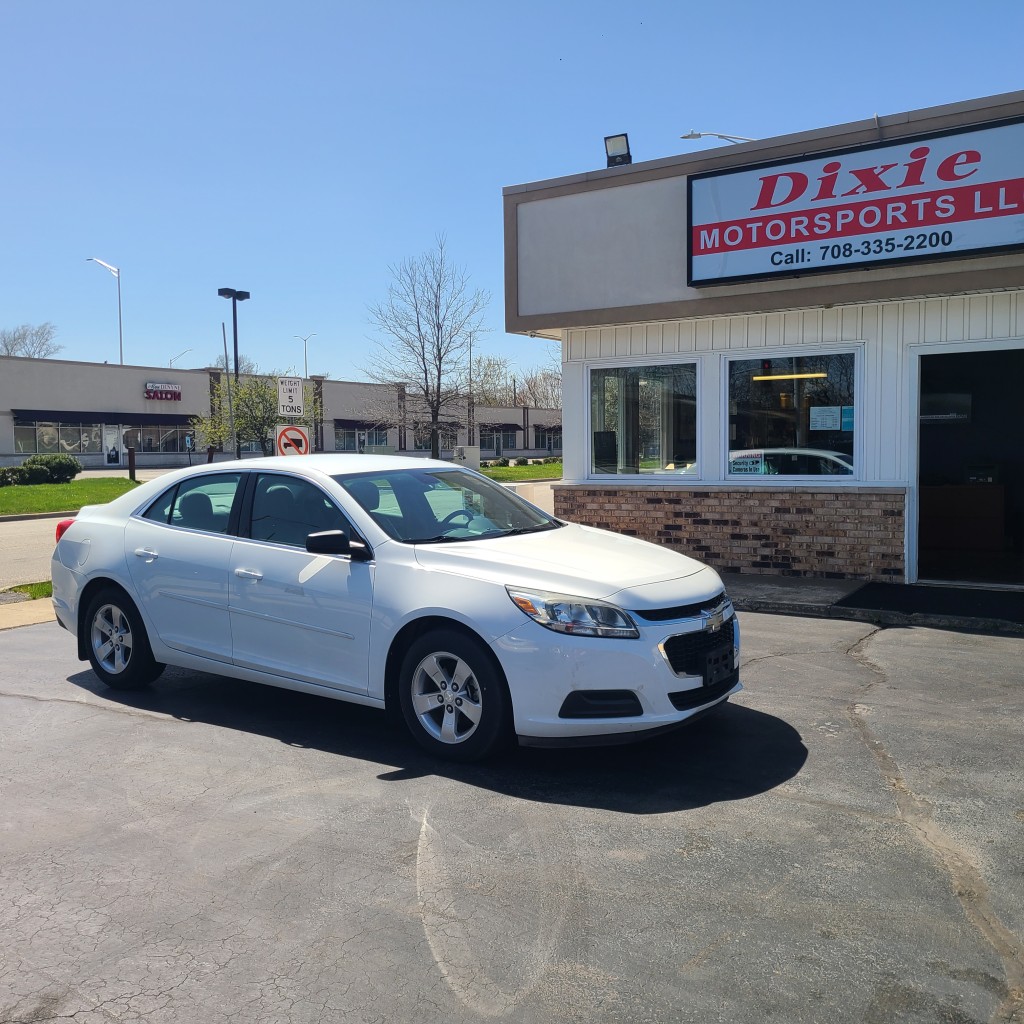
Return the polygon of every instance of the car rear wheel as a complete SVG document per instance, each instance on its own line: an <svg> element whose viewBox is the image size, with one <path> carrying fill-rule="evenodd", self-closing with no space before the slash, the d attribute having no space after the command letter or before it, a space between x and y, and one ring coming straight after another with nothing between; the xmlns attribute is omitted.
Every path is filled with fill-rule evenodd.
<svg viewBox="0 0 1024 1024"><path fill-rule="evenodd" d="M85 615L89 660L95 674L109 687L122 690L139 689L149 684L161 674L164 666L155 661L141 617L131 600L120 590L108 587L97 593L90 603Z"/></svg>
<svg viewBox="0 0 1024 1024"><path fill-rule="evenodd" d="M415 741L431 754L445 759L465 762L481 759L495 752L511 738L511 702L505 680L480 642L453 630L439 630L425 635L412 644L403 660L400 681L400 702L404 720Z"/></svg>

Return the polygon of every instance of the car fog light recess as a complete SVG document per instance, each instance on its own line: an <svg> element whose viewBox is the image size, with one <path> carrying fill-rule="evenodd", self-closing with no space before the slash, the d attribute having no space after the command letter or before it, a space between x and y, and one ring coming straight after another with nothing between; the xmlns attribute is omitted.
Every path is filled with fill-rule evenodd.
<svg viewBox="0 0 1024 1024"><path fill-rule="evenodd" d="M576 636L635 639L639 637L639 632L635 624L626 612L611 604L602 601L576 596L506 587L511 599L522 612L544 627L560 633Z"/></svg>

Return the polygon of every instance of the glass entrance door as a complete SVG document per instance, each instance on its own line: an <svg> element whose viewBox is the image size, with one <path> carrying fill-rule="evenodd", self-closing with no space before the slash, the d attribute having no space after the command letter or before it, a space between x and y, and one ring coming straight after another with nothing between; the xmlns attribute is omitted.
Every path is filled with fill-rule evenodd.
<svg viewBox="0 0 1024 1024"><path fill-rule="evenodd" d="M1024 350L1012 350L922 355L920 372L918 577L922 580L1024 585L1024 418L1021 399L1024 394Z"/></svg>

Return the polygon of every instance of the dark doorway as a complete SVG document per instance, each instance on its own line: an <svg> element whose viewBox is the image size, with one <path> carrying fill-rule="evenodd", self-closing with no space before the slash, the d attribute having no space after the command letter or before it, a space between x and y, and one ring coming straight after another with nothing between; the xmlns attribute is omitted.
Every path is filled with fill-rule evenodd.
<svg viewBox="0 0 1024 1024"><path fill-rule="evenodd" d="M920 579L997 584L1024 585L1024 350L976 352L922 356L920 377L918 574Z"/></svg>

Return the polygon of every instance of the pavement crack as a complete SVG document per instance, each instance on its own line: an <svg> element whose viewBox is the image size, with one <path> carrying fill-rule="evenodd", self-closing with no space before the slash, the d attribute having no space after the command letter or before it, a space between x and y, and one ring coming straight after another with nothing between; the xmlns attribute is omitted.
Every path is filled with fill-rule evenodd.
<svg viewBox="0 0 1024 1024"><path fill-rule="evenodd" d="M58 697L40 697L35 695L0 691L0 699L6 698L14 700L20 700L42 704L63 704L85 709L95 713L104 712L152 720L157 719L163 721L181 721L185 724L189 724L187 720L179 719L161 712L132 708L121 705L105 704L98 704L83 700L76 700Z"/></svg>
<svg viewBox="0 0 1024 1024"><path fill-rule="evenodd" d="M978 867L972 860L969 852L957 843L935 820L933 807L928 800L914 792L907 783L895 759L872 731L859 704L852 704L845 710L848 717L892 792L899 817L946 875L966 918L1001 960L1005 976L1007 995L991 1019L992 1024L1017 1024L1024 1021L1024 951L1018 938L999 918L991 902L987 886ZM883 678L885 674L860 650L862 641L849 650L851 654Z"/></svg>

